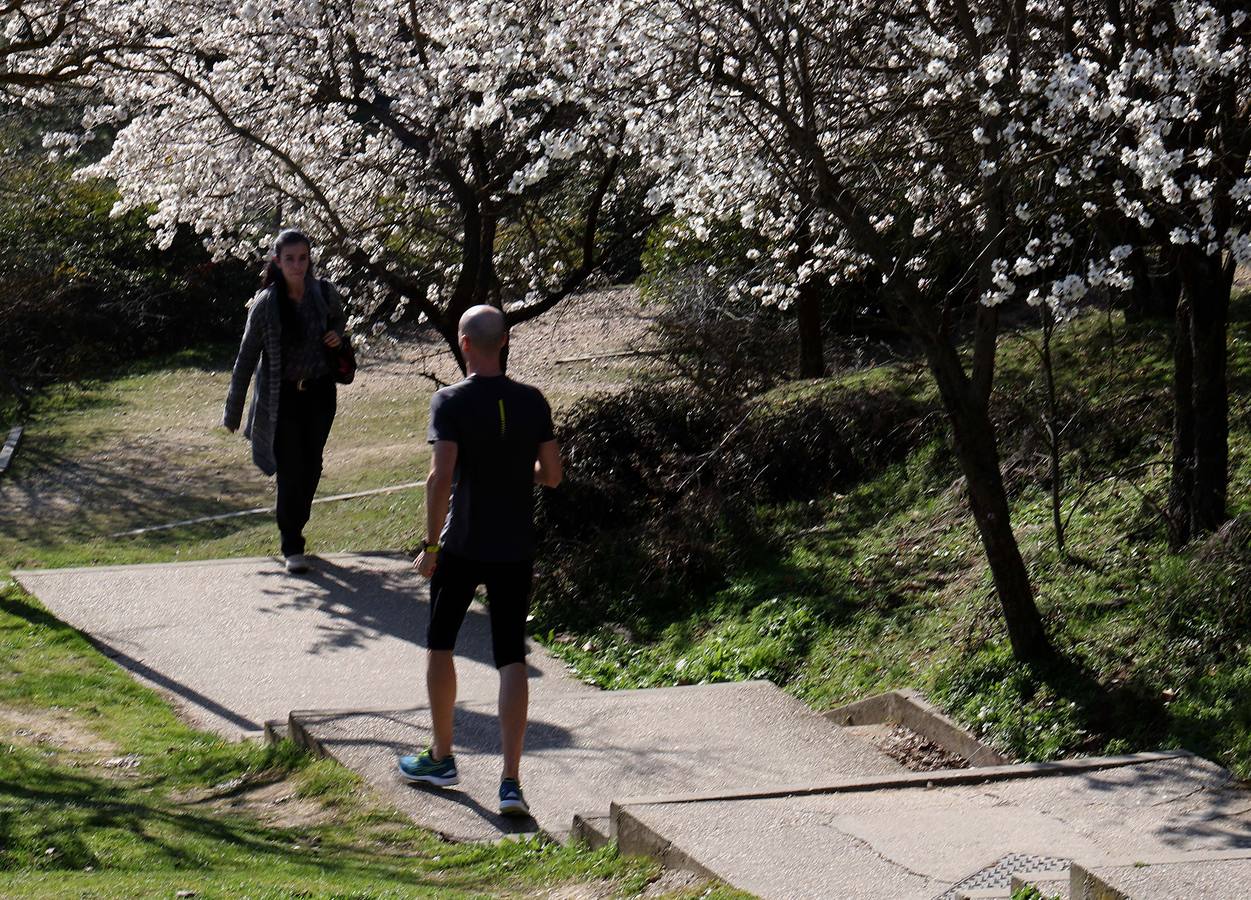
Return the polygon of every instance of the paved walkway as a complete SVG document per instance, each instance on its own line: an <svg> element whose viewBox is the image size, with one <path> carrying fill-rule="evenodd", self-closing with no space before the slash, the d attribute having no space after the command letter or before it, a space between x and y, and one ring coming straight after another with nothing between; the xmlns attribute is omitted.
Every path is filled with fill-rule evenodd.
<svg viewBox="0 0 1251 900"><path fill-rule="evenodd" d="M1251 850L1251 798L1218 766L1196 757L1187 756L1031 778L1002 777L1002 769L989 770L982 784L943 784L936 773L914 776L912 787L838 789L833 778L828 793L748 799L710 799L692 802L620 801L626 819L616 826L635 835L640 850L657 843L672 844L710 873L767 898L843 897L861 900L928 900L959 895L951 889L1011 854L1035 860L1014 869L1038 868L1046 859L1065 869L1072 859L1094 868L1129 858L1140 860L1181 852ZM1243 887L1251 887L1245 860L1240 862ZM1001 872L1000 882L1006 889L1011 871Z"/></svg>
<svg viewBox="0 0 1251 900"><path fill-rule="evenodd" d="M359 772L422 825L454 839L488 840L503 831L540 831L561 840L569 834L575 815L606 820L611 802L618 797L665 794L718 793L747 783L775 787L832 778L900 773L904 768L864 741L831 724L767 681L631 691L575 693L545 691L543 685L534 685L522 778L535 821L507 820L495 814L501 761L494 701L463 702L457 709L457 761L462 783L454 790L433 790L397 784L395 757L431 741L427 709L386 712L292 712L291 721L298 738Z"/></svg>
<svg viewBox="0 0 1251 900"><path fill-rule="evenodd" d="M615 837L624 851L646 853L770 898L831 897L852 900L1007 900L1013 877L1078 900L1227 898L1251 893L1251 796L1218 766L1187 754L1161 754L1027 766L998 766L925 773L909 773L867 741L764 682L613 692L588 688L539 647L532 648L532 713L523 776L535 818L508 822L494 813L500 764L495 707L498 678L492 666L486 612L475 604L458 650L459 689L457 748L463 783L454 790L435 791L404 784L395 773L395 757L429 741L421 646L429 607L425 586L402 555L343 555L324 557L310 576L289 576L275 559L16 572L15 576L59 617L81 629L118 662L171 697L192 721L231 737L257 732L268 719L290 721L292 737L353 767L413 820L454 839L491 840L508 831L541 831L562 840L574 832L598 841Z"/></svg>
<svg viewBox="0 0 1251 900"><path fill-rule="evenodd" d="M108 655L171 698L190 721L231 738L261 731L268 719L286 720L291 709L403 708L425 703L423 642L428 615L427 583L413 572L410 559L398 554L333 554L319 558L314 572L301 576L287 575L279 558L260 558L150 565L16 571L13 576L61 619L83 631ZM497 680L491 660L487 612L476 602L468 614L460 651L461 696L468 700L495 698ZM533 647L530 658L535 692L591 691L540 647Z"/></svg>

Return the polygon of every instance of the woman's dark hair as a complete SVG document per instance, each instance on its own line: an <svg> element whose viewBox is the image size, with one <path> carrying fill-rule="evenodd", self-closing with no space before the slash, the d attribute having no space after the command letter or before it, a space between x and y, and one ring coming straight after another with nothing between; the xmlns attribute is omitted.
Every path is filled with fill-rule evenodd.
<svg viewBox="0 0 1251 900"><path fill-rule="evenodd" d="M293 334L299 326L295 305L289 298L286 282L280 267L277 262L284 248L301 243L310 250L310 257L308 275L313 276L313 265L311 257L311 240L302 232L295 229L284 229L276 237L262 275L262 289L271 289L275 292L279 307L280 320L284 333Z"/></svg>

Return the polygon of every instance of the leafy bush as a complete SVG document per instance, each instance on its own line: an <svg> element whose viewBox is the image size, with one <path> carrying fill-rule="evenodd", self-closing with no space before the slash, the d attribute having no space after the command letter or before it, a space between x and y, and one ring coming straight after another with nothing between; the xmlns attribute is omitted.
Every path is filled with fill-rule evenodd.
<svg viewBox="0 0 1251 900"><path fill-rule="evenodd" d="M194 235L184 231L167 251L155 248L143 215L109 216L117 195L106 182L73 180L69 165L51 162L31 151L12 150L0 171L0 291L5 298L0 310L0 393L19 393L48 382L75 378L113 367L119 362L217 339L236 338L242 327L245 301L255 287L255 275L238 263L213 263Z"/></svg>
<svg viewBox="0 0 1251 900"><path fill-rule="evenodd" d="M821 392L779 403L767 397L735 404L719 403L680 387L643 388L583 401L571 410L559 433L566 460L566 481L559 491L544 494L536 511L548 566L539 588L539 620L567 628L618 620L646 630L689 602L696 584L702 593L714 590L739 554L758 550L765 544L753 514L758 504L816 496L858 480L899 458L928 420L923 406L905 396L885 393Z"/></svg>

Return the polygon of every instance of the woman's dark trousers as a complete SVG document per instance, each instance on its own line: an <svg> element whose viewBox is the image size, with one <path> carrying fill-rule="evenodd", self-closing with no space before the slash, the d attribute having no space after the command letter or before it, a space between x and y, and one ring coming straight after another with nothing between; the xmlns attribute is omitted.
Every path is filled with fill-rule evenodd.
<svg viewBox="0 0 1251 900"><path fill-rule="evenodd" d="M305 548L303 529L310 516L312 502L321 476L323 452L336 411L336 389L333 379L327 377L306 383L301 391L294 382L282 381L274 448L277 465L277 522L281 535L281 549L284 557L303 553Z"/></svg>

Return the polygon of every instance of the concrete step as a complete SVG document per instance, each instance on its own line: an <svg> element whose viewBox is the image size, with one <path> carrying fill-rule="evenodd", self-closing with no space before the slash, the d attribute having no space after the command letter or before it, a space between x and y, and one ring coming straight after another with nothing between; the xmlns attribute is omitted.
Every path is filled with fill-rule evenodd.
<svg viewBox="0 0 1251 900"><path fill-rule="evenodd" d="M1199 900L1204 897L1213 900L1233 900L1251 895L1251 849L1237 849L1148 854L1133 859L1107 860L1096 862L1085 860L1073 863L1070 900Z"/></svg>
<svg viewBox="0 0 1251 900"><path fill-rule="evenodd" d="M902 688L865 698L825 712L826 717L837 724L848 727L868 729L892 725L900 726L945 752L933 755L938 759L954 757L971 767L1002 765L1012 761L978 739L927 701L918 691Z"/></svg>
<svg viewBox="0 0 1251 900"><path fill-rule="evenodd" d="M864 741L852 737L767 681L629 691L549 694L537 683L532 694L522 782L535 819L516 822L496 815L498 781L501 768L495 704L476 701L457 705L456 754L461 783L455 790L435 791L402 783L396 772L396 757L426 746L430 740L428 711L423 708L394 711L297 711L290 715L291 738L358 771L398 807L422 825L453 839L490 840L503 831L541 831L560 840L570 838L576 814L587 824L608 813L613 799L632 795L717 794L735 788L774 789L784 786L825 783L834 778L904 773L904 768Z"/></svg>
<svg viewBox="0 0 1251 900"><path fill-rule="evenodd" d="M598 849L612 842L611 823L611 817L606 814L602 815L586 813L575 813L573 818L571 838L585 843L593 849Z"/></svg>
<svg viewBox="0 0 1251 900"><path fill-rule="evenodd" d="M1011 854L1090 862L1184 850L1251 849L1251 797L1221 767L1187 754L1139 754L1131 757L921 773L877 780L862 778L794 794L728 793L721 798L644 798L614 802L614 828L624 852L649 852L679 865L685 857L693 870L713 875L764 898L843 897L859 900L955 900L958 891L1010 888L1010 876L1031 867L1015 863L998 883L980 884L974 878Z"/></svg>

